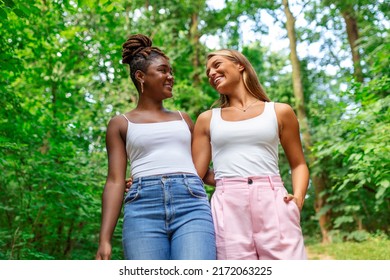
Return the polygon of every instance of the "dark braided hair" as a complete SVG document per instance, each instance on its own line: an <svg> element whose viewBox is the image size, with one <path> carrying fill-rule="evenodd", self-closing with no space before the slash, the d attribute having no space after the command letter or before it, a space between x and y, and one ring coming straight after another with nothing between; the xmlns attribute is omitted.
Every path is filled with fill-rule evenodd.
<svg viewBox="0 0 390 280"><path fill-rule="evenodd" d="M137 34L135 35L131 35L123 45L122 56L122 64L129 64L130 68L130 76L138 91L140 91L139 86L140 82L135 79L135 74L137 70L139 70L145 73L152 61L156 58L161 56L169 60L169 59L160 49L156 47L152 47L152 40L145 35L141 34Z"/></svg>

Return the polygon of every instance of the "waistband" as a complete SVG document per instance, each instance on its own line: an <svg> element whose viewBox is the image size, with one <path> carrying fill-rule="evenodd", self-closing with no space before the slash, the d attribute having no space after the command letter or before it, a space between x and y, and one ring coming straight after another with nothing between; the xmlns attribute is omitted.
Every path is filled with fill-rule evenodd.
<svg viewBox="0 0 390 280"><path fill-rule="evenodd" d="M190 173L170 173L168 174L154 175L142 177L137 178L133 179L133 183L139 183L147 181L164 180L173 179L177 179L184 178L182 179L189 178L200 178L198 175Z"/></svg>
<svg viewBox="0 0 390 280"><path fill-rule="evenodd" d="M282 179L279 175L267 175L263 176L259 176L241 177L234 177L218 179L216 181L216 187L227 187L231 186L240 185L240 187L248 186L248 187L254 184L260 184L258 183L264 184L271 185L272 189L274 187L283 187L284 185Z"/></svg>

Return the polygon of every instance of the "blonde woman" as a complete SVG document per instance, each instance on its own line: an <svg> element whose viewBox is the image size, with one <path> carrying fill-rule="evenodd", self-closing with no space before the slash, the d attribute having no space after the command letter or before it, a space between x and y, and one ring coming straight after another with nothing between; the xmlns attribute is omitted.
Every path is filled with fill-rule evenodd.
<svg viewBox="0 0 390 280"><path fill-rule="evenodd" d="M211 203L216 235L217 259L231 260L306 259L305 247L300 224L300 215L309 181L309 174L302 148L299 132L299 125L295 114L290 105L271 102L262 87L251 64L244 55L237 51L224 49L210 53L207 58L207 74L210 84L220 95L220 107L205 112L199 115L195 125L192 152L194 163L200 177L205 176L211 160L214 168L216 189L212 197ZM288 194L279 173L278 160L278 146L280 142L290 164L293 190L293 194Z"/></svg>

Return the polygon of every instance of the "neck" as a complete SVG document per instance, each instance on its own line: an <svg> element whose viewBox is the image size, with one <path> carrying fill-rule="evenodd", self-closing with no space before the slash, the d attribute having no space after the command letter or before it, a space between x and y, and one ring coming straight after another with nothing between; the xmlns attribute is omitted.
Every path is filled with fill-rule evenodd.
<svg viewBox="0 0 390 280"><path fill-rule="evenodd" d="M229 103L229 107L230 106L241 111L245 113L245 112L253 106L257 104L257 103L261 101L257 98L253 96L247 94L239 98L232 98Z"/></svg>
<svg viewBox="0 0 390 280"><path fill-rule="evenodd" d="M165 110L165 109L163 105L163 101L144 98L140 98L137 104L136 109L139 110L157 111L161 111Z"/></svg>
<svg viewBox="0 0 390 280"><path fill-rule="evenodd" d="M251 104L257 101L259 101L259 99L251 95L247 94L237 97L229 97L229 105L232 106L240 107L240 108L249 106Z"/></svg>

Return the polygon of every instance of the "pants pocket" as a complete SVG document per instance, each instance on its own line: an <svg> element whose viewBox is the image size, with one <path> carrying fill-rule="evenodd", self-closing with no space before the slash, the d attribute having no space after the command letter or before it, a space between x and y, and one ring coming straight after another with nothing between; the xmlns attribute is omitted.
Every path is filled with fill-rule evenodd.
<svg viewBox="0 0 390 280"><path fill-rule="evenodd" d="M131 186L131 187L125 198L124 203L125 204L131 203L140 198L140 192L141 186L137 183L136 183Z"/></svg>
<svg viewBox="0 0 390 280"><path fill-rule="evenodd" d="M204 188L202 180L199 178L186 178L185 180L185 184L190 195L196 198L207 199L208 199L207 193L206 192Z"/></svg>

